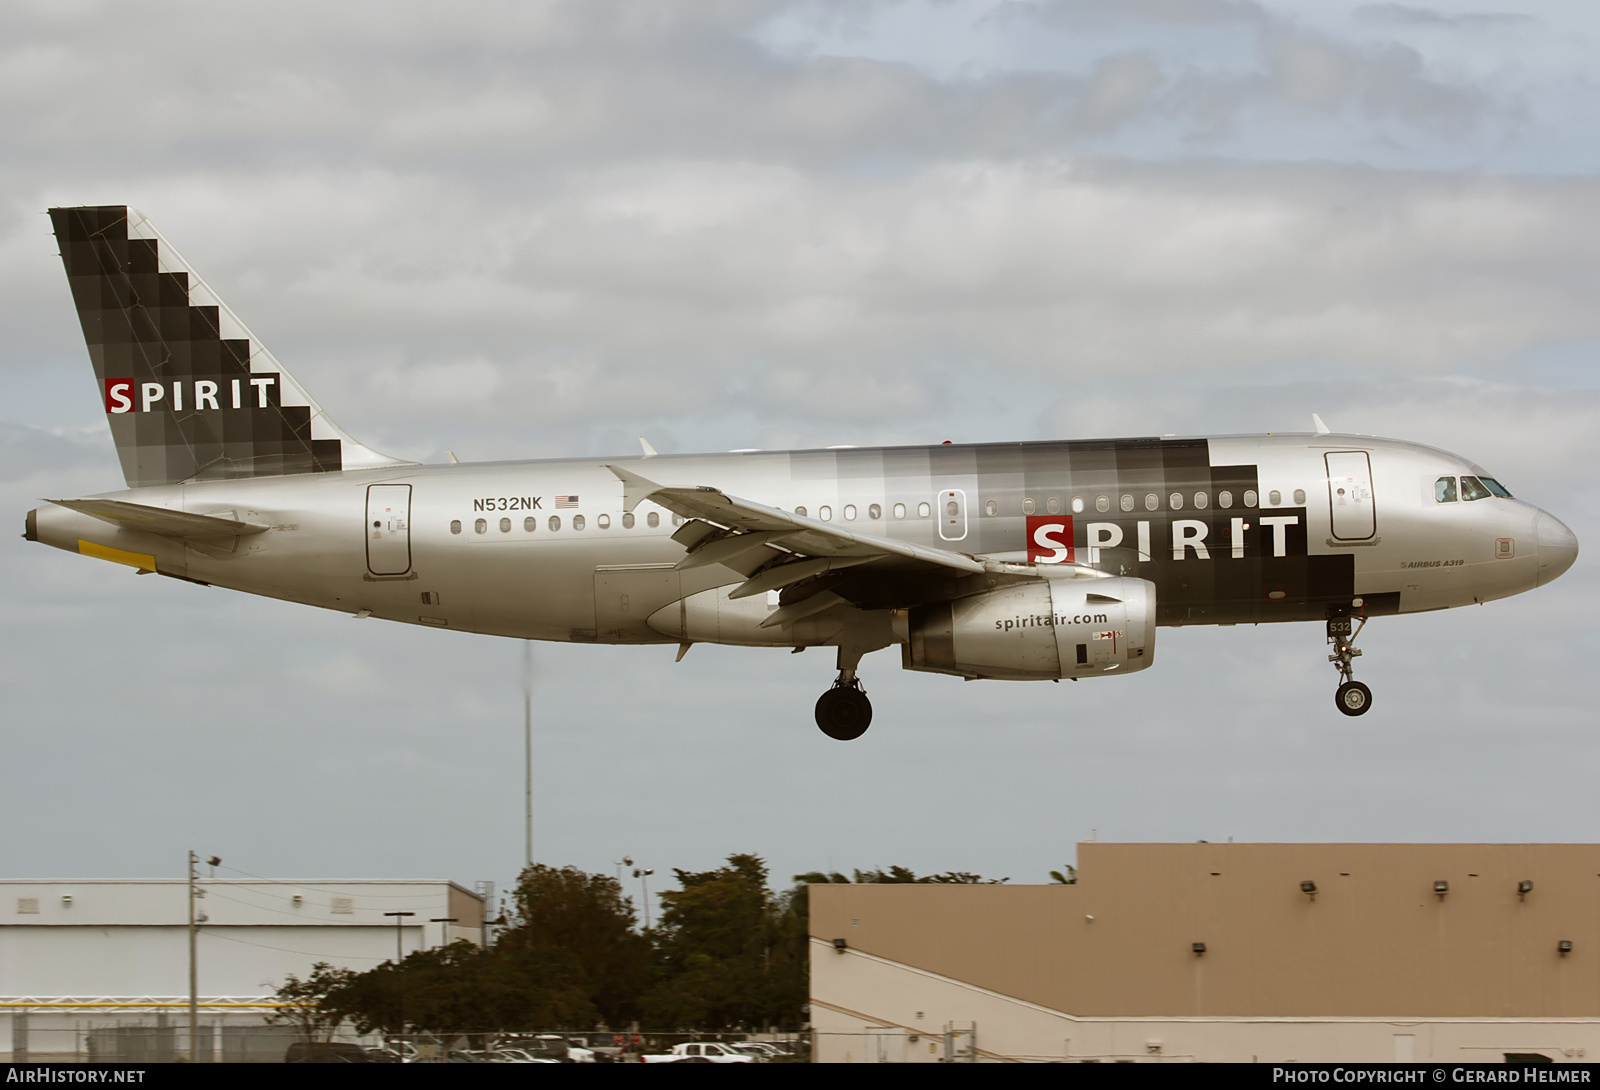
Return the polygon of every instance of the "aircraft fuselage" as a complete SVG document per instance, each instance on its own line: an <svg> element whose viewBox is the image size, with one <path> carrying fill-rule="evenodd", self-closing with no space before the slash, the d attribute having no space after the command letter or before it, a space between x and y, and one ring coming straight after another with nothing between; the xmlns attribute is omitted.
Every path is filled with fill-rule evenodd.
<svg viewBox="0 0 1600 1090"><path fill-rule="evenodd" d="M1561 523L1524 501L1496 496L1439 502L1438 480L1482 475L1473 465L1435 448L1369 437L1297 434L1190 439L1145 439L666 456L621 461L665 485L706 486L860 531L975 557L997 572L1063 563L1152 582L1159 625L1317 621L1358 599L1366 616L1432 610L1506 597L1554 578L1572 562L1576 541ZM521 638L618 643L677 642L697 636L685 616L652 616L699 593L718 641L780 646L829 641L756 625L779 602L776 593L733 603L710 592L742 582L741 574L715 564L677 571L686 549L670 537L682 519L648 501L625 513L622 486L603 459L579 459L394 468L166 485L105 494L107 498L268 526L259 533L201 543L133 530L62 508L42 508L31 523L39 541L140 566L146 556L161 573L252 593L402 622ZM948 588L902 587L883 579L862 606L895 610L983 589L983 577L953 575Z"/></svg>

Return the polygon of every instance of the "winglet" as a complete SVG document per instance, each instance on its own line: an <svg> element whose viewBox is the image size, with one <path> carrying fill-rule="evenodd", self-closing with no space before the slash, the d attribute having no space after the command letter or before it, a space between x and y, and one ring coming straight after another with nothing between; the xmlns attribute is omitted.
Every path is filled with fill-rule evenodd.
<svg viewBox="0 0 1600 1090"><path fill-rule="evenodd" d="M623 508L625 512L632 512L639 504L664 487L630 471L614 465L607 465L606 468L614 474L624 485Z"/></svg>
<svg viewBox="0 0 1600 1090"><path fill-rule="evenodd" d="M656 457L658 453L648 441L643 436L638 437L643 453L642 458L651 458Z"/></svg>
<svg viewBox="0 0 1600 1090"><path fill-rule="evenodd" d="M1312 416L1316 435L1323 435L1330 434L1330 430L1318 414L1313 413Z"/></svg>

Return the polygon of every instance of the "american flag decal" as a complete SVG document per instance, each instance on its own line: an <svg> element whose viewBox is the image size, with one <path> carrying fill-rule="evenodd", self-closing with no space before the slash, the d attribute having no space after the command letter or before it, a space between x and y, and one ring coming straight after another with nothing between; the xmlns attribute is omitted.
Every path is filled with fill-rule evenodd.
<svg viewBox="0 0 1600 1090"><path fill-rule="evenodd" d="M555 509L567 509L579 507L579 496L575 494L571 495L559 495L555 497Z"/></svg>

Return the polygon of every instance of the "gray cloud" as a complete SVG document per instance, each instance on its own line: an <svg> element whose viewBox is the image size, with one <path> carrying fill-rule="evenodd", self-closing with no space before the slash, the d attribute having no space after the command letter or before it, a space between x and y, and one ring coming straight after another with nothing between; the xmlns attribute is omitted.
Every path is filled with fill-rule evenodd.
<svg viewBox="0 0 1600 1090"><path fill-rule="evenodd" d="M0 16L0 116L9 136L0 219L0 372L6 376L0 502L14 526L40 495L92 494L119 481L43 208L56 201L139 204L346 429L400 455L480 458L628 452L642 431L662 450L1304 429L1313 410L1337 427L1415 438L1459 450L1594 538L1595 386L1600 195L1592 168L1553 178L1508 152L1493 170L1438 169L1498 152L1508 116L1555 145L1580 146L1552 117L1587 117L1582 80L1542 80L1537 62L1489 77L1378 19L1354 36L1279 6L1222 2L974 7L962 34L884 55L880 20L910 7L771 4L476 4L451 16L408 4L236 8L10 5ZM807 721L832 659L700 646L676 666L670 648L539 647L537 829L541 857L601 869L622 850L660 866L708 867L729 850L768 851L777 872L890 863L1041 878L1093 827L1105 838L1564 839L1597 833L1583 805L1595 764L1585 677L1596 576L1583 559L1558 588L1461 614L1375 623L1362 664L1380 699L1367 721L1334 724L1320 630L1164 630L1158 669L1102 685L1005 687L902 674L888 652L867 661L879 723L844 759ZM14 767L36 769L0 798L17 873L178 873L184 841L218 851L253 871L509 877L521 847L519 648L503 641L415 631L130 573L21 542L0 534L5 580L0 633ZM826 49L768 34L813 19ZM724 768L684 801L683 768ZM967 30L994 52L939 69L968 46Z"/></svg>

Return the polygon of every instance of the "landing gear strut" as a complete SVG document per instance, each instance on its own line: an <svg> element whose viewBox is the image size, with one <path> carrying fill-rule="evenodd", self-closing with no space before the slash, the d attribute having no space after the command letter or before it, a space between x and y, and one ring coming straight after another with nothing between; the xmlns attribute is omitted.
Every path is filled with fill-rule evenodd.
<svg viewBox="0 0 1600 1090"><path fill-rule="evenodd" d="M1329 656L1329 661L1335 664L1342 680L1336 691L1335 702L1340 712L1348 716L1360 716L1370 709L1373 695L1367 685L1353 680L1353 660L1363 653L1352 645L1368 618L1362 616L1352 625L1352 618L1347 614L1341 613L1328 618L1326 631L1328 643L1334 647L1334 653Z"/></svg>
<svg viewBox="0 0 1600 1090"><path fill-rule="evenodd" d="M816 705L815 716L818 727L830 738L847 741L860 737L870 726L872 715L871 704L855 672L862 652L849 652L842 645L839 650L839 675L833 686L820 697Z"/></svg>

